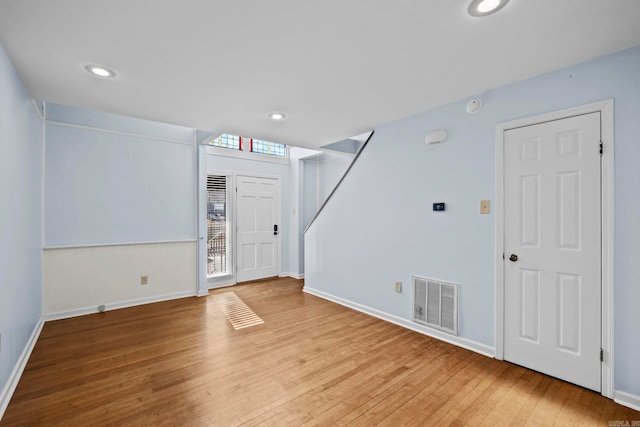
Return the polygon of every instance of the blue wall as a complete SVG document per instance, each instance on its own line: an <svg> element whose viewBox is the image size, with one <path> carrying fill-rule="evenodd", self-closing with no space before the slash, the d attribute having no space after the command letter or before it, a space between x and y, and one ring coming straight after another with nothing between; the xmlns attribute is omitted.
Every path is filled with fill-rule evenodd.
<svg viewBox="0 0 640 427"><path fill-rule="evenodd" d="M42 123L25 90L3 48L0 45L0 332L2 336L2 348L0 352L0 391L7 384L9 377L41 316L42 252L41 248L42 190Z"/></svg>
<svg viewBox="0 0 640 427"><path fill-rule="evenodd" d="M306 286L406 319L411 319L411 292L397 294L392 291L393 282L401 279L410 290L410 276L414 274L460 283L459 333L462 337L490 346L495 344L495 274L494 269L495 215L479 215L480 199L495 200L495 124L502 122L611 98L615 98L615 388L640 396L640 309L640 198L638 194L640 173L640 48L635 48L478 95L483 101L482 111L472 115L466 113L464 100L380 127L343 183L313 226L312 238L306 240L315 256L305 267ZM446 128L450 136L447 143L427 146L424 142L425 133ZM431 203L447 202L447 213L432 213Z"/></svg>
<svg viewBox="0 0 640 427"><path fill-rule="evenodd" d="M51 104L47 104L46 112L45 225L45 247L53 246L183 240L196 240L194 129Z"/></svg>

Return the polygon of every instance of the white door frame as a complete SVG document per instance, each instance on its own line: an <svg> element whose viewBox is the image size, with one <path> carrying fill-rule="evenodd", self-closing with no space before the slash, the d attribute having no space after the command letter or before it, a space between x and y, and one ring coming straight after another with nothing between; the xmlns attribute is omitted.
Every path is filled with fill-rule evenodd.
<svg viewBox="0 0 640 427"><path fill-rule="evenodd" d="M571 117L596 112L601 112L601 140L603 144L603 154L601 160L601 199L602 285L602 320L601 345L604 352L604 359L602 365L602 395L613 399L613 354L614 348L613 343L614 333L613 326L614 254L614 102L612 98L603 101L497 124L496 129L496 241L495 259L496 263L496 301L495 322L496 326L495 339L495 358L503 361L504 353L504 272L505 268L504 249L504 134L507 130Z"/></svg>
<svg viewBox="0 0 640 427"><path fill-rule="evenodd" d="M214 175L225 176L227 180L227 187L228 191L227 198L227 215L231 221L231 238L232 252L235 247L235 206L235 180L234 173L228 170L208 169L207 172L207 176ZM230 268L227 274L212 277L207 275L207 280L211 280L219 283L216 283L215 287L220 287L220 283L224 283L224 286L236 283L231 283L228 281L235 276L235 253L226 255L231 258Z"/></svg>
<svg viewBox="0 0 640 427"><path fill-rule="evenodd" d="M278 277L282 276L282 268L281 264L282 254L282 237L283 233L282 222L282 181L280 176L268 174L233 172L234 207L237 206L237 176L243 176L255 178L264 178L277 180L277 184L280 196L280 204L278 207L278 211L279 237L280 238L276 258ZM234 265L233 269L234 273L234 284L237 284L238 256L238 232L237 228L238 218L237 219L238 209L234 209L234 222L235 232L233 233L234 237Z"/></svg>

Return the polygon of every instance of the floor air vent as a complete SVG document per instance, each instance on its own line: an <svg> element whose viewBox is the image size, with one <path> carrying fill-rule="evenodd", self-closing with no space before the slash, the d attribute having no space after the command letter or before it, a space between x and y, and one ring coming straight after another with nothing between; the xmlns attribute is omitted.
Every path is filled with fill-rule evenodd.
<svg viewBox="0 0 640 427"><path fill-rule="evenodd" d="M457 326L457 285L450 283L421 277L413 276L412 279L414 291L414 306L413 321L456 335L458 335Z"/></svg>

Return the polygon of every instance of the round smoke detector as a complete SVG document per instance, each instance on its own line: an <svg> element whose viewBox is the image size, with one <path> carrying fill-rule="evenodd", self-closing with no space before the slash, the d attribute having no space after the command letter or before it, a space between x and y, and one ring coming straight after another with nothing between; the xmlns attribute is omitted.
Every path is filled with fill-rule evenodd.
<svg viewBox="0 0 640 427"><path fill-rule="evenodd" d="M475 113L480 110L482 104L480 99L471 99L466 105L466 111L469 113Z"/></svg>

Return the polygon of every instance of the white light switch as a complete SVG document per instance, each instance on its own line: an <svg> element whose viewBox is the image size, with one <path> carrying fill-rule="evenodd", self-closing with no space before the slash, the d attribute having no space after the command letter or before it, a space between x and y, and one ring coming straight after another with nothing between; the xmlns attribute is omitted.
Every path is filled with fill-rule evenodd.
<svg viewBox="0 0 640 427"><path fill-rule="evenodd" d="M480 213L483 214L489 214L490 212L490 201L488 200L481 200L480 205Z"/></svg>

